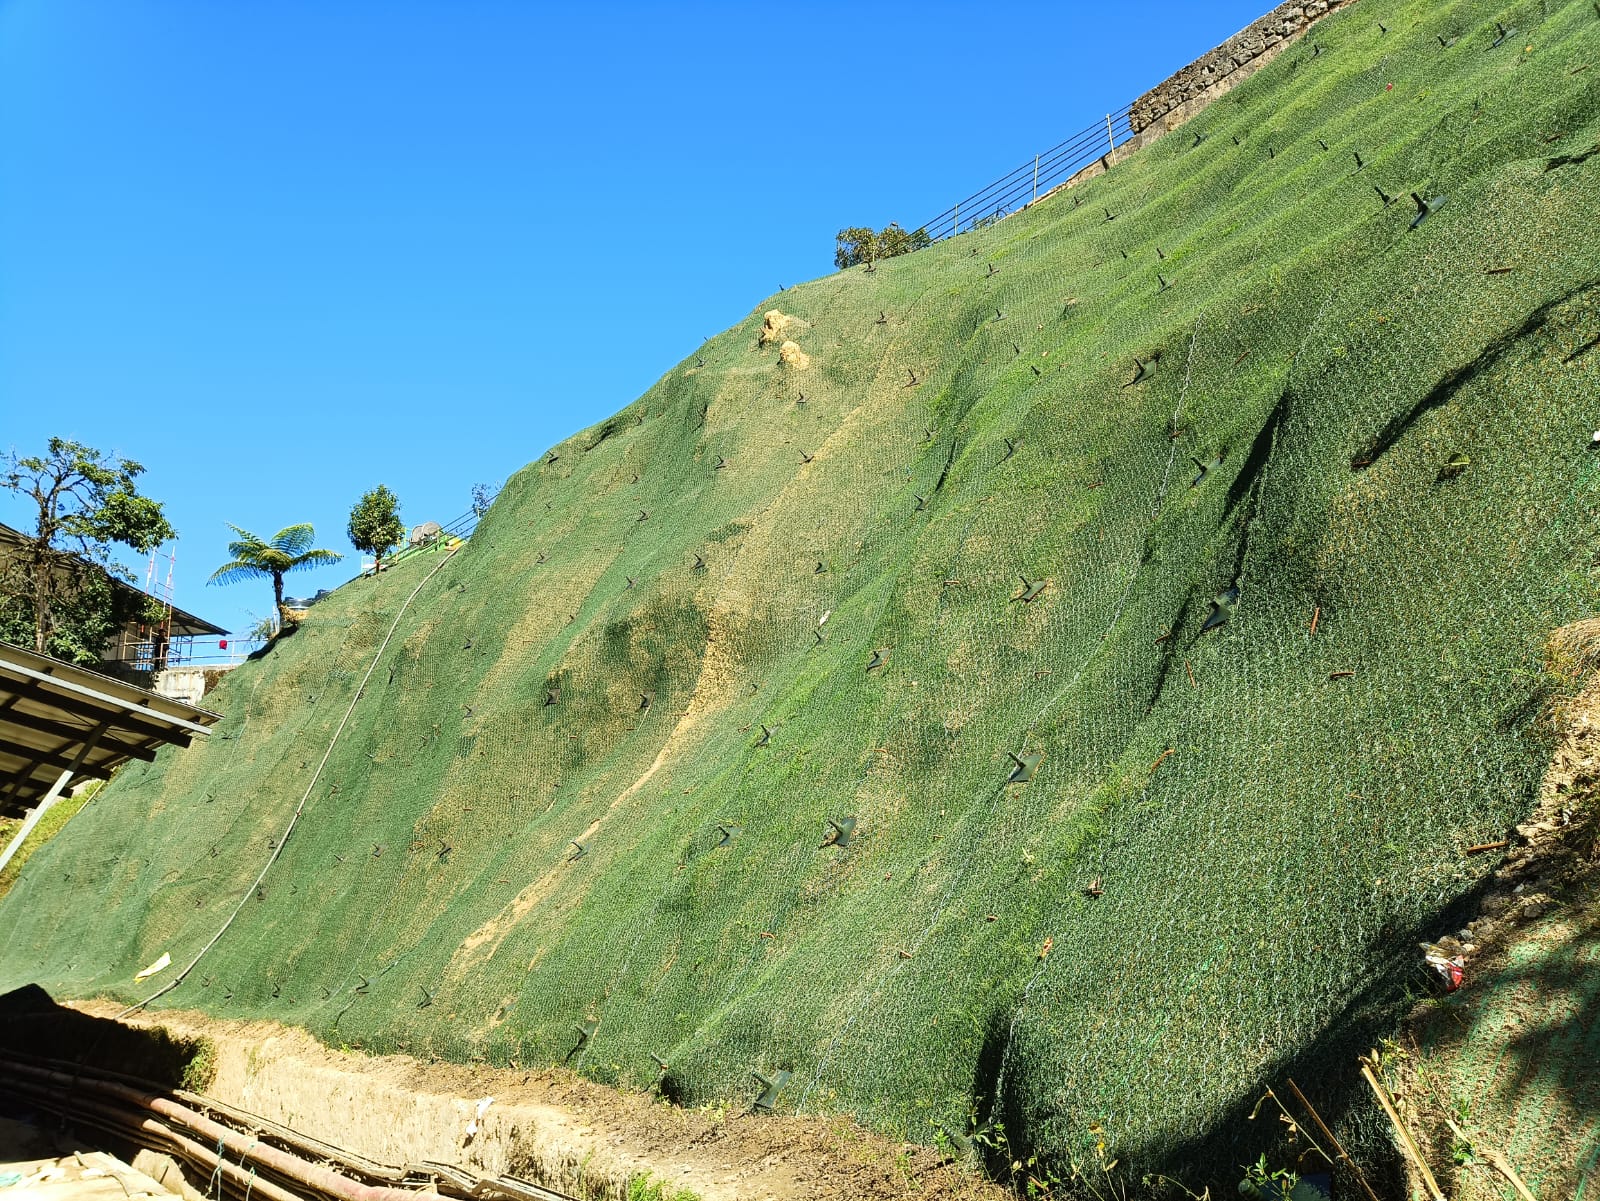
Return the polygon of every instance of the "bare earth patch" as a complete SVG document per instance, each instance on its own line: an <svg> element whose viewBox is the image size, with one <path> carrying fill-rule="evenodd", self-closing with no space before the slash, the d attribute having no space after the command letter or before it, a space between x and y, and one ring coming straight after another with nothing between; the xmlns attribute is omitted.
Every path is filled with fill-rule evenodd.
<svg viewBox="0 0 1600 1201"><path fill-rule="evenodd" d="M684 1189L707 1201L881 1201L915 1197L925 1201L1002 1201L1010 1195L965 1165L949 1162L934 1149L890 1142L845 1119L766 1116L712 1109L684 1111L645 1094L619 1092L557 1067L531 1071L424 1062L404 1056L369 1056L327 1048L302 1030L272 1022L220 1021L191 1011L167 1011L133 1017L131 1023L213 1040L217 1073L207 1095L367 1157L394 1165L434 1161L459 1164L486 1175L508 1173L580 1197L627 1197L629 1182L649 1176L662 1183L666 1199ZM89 1001L73 1007L103 1018L120 1011L113 1003ZM467 1133L483 1098L492 1098L472 1136Z"/></svg>

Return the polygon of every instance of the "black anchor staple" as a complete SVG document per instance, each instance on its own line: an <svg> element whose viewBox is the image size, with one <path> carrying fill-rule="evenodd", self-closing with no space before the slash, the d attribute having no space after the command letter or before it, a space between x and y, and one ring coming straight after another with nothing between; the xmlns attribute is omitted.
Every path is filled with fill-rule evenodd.
<svg viewBox="0 0 1600 1201"><path fill-rule="evenodd" d="M598 1028L598 1020L588 1019L572 1027L578 1037L576 1044L568 1053L565 1058L568 1062L585 1049Z"/></svg>
<svg viewBox="0 0 1600 1201"><path fill-rule="evenodd" d="M825 837L824 843L819 845L819 849L824 849L830 846L834 846L842 848L849 846L852 841L858 820L854 817L845 817L837 820L827 819L829 830Z"/></svg>
<svg viewBox="0 0 1600 1201"><path fill-rule="evenodd" d="M1008 751L1008 756L1015 764L1007 779L1006 783L1026 783L1030 781L1043 758L1043 752L1030 752L1020 756Z"/></svg>
<svg viewBox="0 0 1600 1201"><path fill-rule="evenodd" d="M1031 581L1025 576L1020 576L1023 591L1018 595L1012 598L1012 602L1030 603L1039 597L1046 588L1048 580Z"/></svg>
<svg viewBox="0 0 1600 1201"><path fill-rule="evenodd" d="M1224 460L1225 452L1219 452L1214 458L1207 462L1203 463L1197 458L1191 456L1191 460L1196 466L1199 471L1191 483L1190 488L1195 488L1207 478L1210 473L1220 468Z"/></svg>
<svg viewBox="0 0 1600 1201"><path fill-rule="evenodd" d="M1412 192L1411 196L1418 210L1409 226L1409 230L1414 230L1425 220L1445 204L1448 197L1441 195L1425 200L1418 193Z"/></svg>
<svg viewBox="0 0 1600 1201"><path fill-rule="evenodd" d="M768 1113L774 1112L781 1091L790 1081L792 1074L786 1070L779 1070L771 1078L759 1072L752 1071L753 1078L762 1086L762 1090L752 1104L752 1110Z"/></svg>
<svg viewBox="0 0 1600 1201"><path fill-rule="evenodd" d="M1134 361L1136 370L1134 376L1122 386L1125 388L1140 383L1153 373L1154 357L1150 360L1142 360L1135 356Z"/></svg>
<svg viewBox="0 0 1600 1201"><path fill-rule="evenodd" d="M1230 621L1236 610L1240 594L1239 586L1235 584L1216 596L1212 602L1212 610L1203 623L1200 630L1202 634L1218 628Z"/></svg>

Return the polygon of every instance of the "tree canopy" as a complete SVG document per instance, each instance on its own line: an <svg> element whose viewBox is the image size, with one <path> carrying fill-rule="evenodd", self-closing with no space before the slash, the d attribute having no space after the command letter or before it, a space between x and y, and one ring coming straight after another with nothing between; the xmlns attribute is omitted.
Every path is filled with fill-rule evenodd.
<svg viewBox="0 0 1600 1201"><path fill-rule="evenodd" d="M374 574L381 570L383 556L399 545L405 534L405 527L399 518L399 500L385 485L381 484L364 494L350 512L347 529L348 537L356 549L374 556Z"/></svg>
<svg viewBox="0 0 1600 1201"><path fill-rule="evenodd" d="M886 228L876 232L869 227L850 227L839 231L836 236L835 267L842 269L861 264L871 264L880 259L898 256L931 245L931 238L923 227L909 233L896 223L890 223Z"/></svg>
<svg viewBox="0 0 1600 1201"><path fill-rule="evenodd" d="M141 464L67 439L52 436L43 455L6 455L0 486L32 502L36 513L32 533L23 532L23 544L0 565L0 637L32 646L35 651L82 664L98 661L111 635L123 620L148 615L130 610L137 602L113 589L108 575L130 578L132 574L110 557L117 545L145 554L176 535L159 502L140 494L136 481L145 470Z"/></svg>
<svg viewBox="0 0 1600 1201"><path fill-rule="evenodd" d="M226 584L249 578L272 579L274 591L275 612L283 613L283 577L291 572L341 560L344 556L331 550L311 547L316 537L311 523L300 523L283 528L267 540L229 523L238 538L227 546L232 559L215 570L207 583Z"/></svg>

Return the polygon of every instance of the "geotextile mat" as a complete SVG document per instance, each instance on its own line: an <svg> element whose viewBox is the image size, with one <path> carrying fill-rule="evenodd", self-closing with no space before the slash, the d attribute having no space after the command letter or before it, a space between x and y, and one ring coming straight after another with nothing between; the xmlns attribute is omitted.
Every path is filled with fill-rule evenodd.
<svg viewBox="0 0 1600 1201"><path fill-rule="evenodd" d="M1543 638L1593 607L1600 322L1600 17L1591 3L1363 2L1336 14L1200 115L1109 171L967 235L780 292L694 352L618 415L548 451L516 475L455 557L421 556L335 591L298 629L207 697L224 718L206 745L130 767L31 862L0 908L0 984L140 1000L164 980L132 977L164 952L186 965L244 900L233 924L162 1004L297 1023L334 1044L496 1064L566 1061L596 1080L657 1089L676 1100L851 1113L896 1138L1009 1141L1059 1167L1103 1141L1125 1164L1228 1185L1270 1130L1242 1120L1265 1084L1291 1068L1303 1084L1344 1074L1415 983L1417 947L1463 906L1490 865L1461 856L1529 811L1545 760ZM1321 1092L1355 1149L1387 1147L1382 1115ZM619 305L633 317L671 295L650 285ZM275 844L313 777L305 812L285 846Z"/></svg>

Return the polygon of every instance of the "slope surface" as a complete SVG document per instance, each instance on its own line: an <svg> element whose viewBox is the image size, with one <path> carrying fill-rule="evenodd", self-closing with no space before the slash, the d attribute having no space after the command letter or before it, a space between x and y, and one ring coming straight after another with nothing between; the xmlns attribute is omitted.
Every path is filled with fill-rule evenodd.
<svg viewBox="0 0 1600 1201"><path fill-rule="evenodd" d="M1238 1119L1274 1072L1340 1063L1402 996L1416 952L1493 866L1460 857L1530 808L1546 754L1541 639L1590 608L1597 476L1587 449L1600 373L1600 19L1591 5L1362 0L1188 124L1111 171L1000 223L903 258L789 289L707 344L616 417L554 449L511 480L467 548L341 588L294 634L211 696L225 718L209 746L131 768L34 859L0 909L1 983L135 999L133 973L165 952L186 964L244 900L236 921L164 1003L290 1021L350 1046L509 1064L568 1059L596 1079L649 1086L686 1102L754 1096L751 1072L792 1074L770 1100L781 1110L846 1110L913 1140L1002 1118L1013 1140L1060 1162L1095 1140L1143 1168L1226 1173L1261 1132ZM619 299L618 338L667 293ZM303 817L258 888L254 883L313 778ZM354 716L317 772L351 700Z"/></svg>

